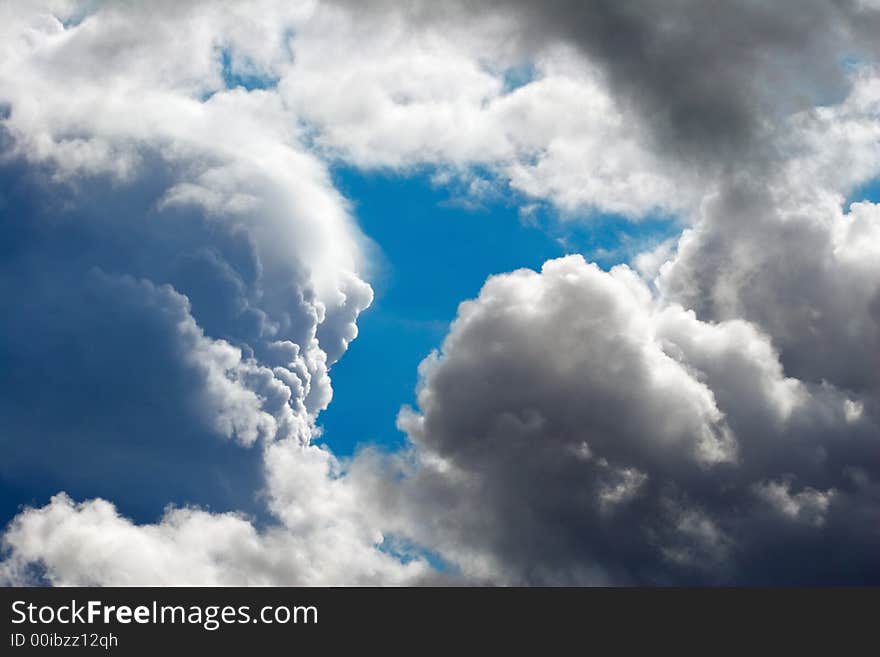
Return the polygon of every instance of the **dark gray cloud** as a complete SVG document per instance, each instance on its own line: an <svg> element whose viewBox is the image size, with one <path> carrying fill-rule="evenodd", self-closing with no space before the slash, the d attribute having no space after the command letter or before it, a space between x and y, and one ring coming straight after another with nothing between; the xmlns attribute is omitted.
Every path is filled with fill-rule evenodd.
<svg viewBox="0 0 880 657"><path fill-rule="evenodd" d="M880 213L874 204L856 204L845 214L836 196L804 190L793 191L790 185L767 190L765 181L739 180L705 206L703 219L680 242L678 255L658 281L666 296L694 309L703 318L718 320L740 317L757 323L772 336L788 375L817 383L824 381L859 394L880 391L880 317L877 310L880 293L880 265L876 243Z"/></svg>
<svg viewBox="0 0 880 657"><path fill-rule="evenodd" d="M880 580L875 557L880 541L876 530L880 467L876 448L880 434L876 398L847 396L835 390L786 378L768 337L746 322L703 323L679 306L658 307L632 272L621 268L608 275L576 258L547 263L541 274L523 271L490 279L477 300L464 304L439 357L424 364L418 414L404 413L400 422L414 443L413 461L399 460L403 484L373 481L383 507L401 515L401 530L436 550L470 577L498 584L721 584L866 583Z"/></svg>

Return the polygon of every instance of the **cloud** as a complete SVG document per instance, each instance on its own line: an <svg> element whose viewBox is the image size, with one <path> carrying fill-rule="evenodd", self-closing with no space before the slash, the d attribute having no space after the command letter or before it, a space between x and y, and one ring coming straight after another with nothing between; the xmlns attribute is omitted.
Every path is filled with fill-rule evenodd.
<svg viewBox="0 0 880 657"><path fill-rule="evenodd" d="M283 38L264 39L278 24L242 20L234 7L168 3L167 12L117 5L46 4L14 3L4 6L0 95L3 103L0 222L4 234L2 348L2 487L22 503L40 503L61 489L46 507L24 509L4 536L7 579L18 584L35 574L28 564L40 563L37 575L53 583L390 582L425 568L419 559L404 564L381 551L382 535L366 520L320 515L337 498L347 499L333 457L311 445L317 416L333 396L328 371L356 335L355 318L372 300L372 290L363 279L365 243L323 163L301 146L296 122L273 91L225 88L222 48L233 48L232 65L269 68L283 50ZM298 535L287 530L276 507L296 492L314 522ZM271 467L278 460L312 489L279 488Z"/></svg>
<svg viewBox="0 0 880 657"><path fill-rule="evenodd" d="M712 167L746 155L752 158L761 154L759 141L765 134L766 124L800 109L840 100L850 85L841 63L877 55L875 35L880 13L874 4L854 0L762 3L749 1L717 5L688 0L673 2L647 2L634 6L600 0L591 1L553 0L539 4L514 0L444 3L443 8L424 2L402 4L389 0L353 4L344 0L340 4L352 7L360 14L402 15L415 24L434 25L452 31L467 21L488 23L508 39L508 51L540 49L557 42L570 43L601 71L603 80L625 110L647 125L664 153Z"/></svg>
<svg viewBox="0 0 880 657"><path fill-rule="evenodd" d="M423 560L412 558L402 564L399 557L376 549L383 539L358 512L346 480L335 477L335 460L327 451L286 442L276 445L267 460L285 468L285 498L278 500L285 508L284 522L259 531L249 519L237 513L211 513L195 508L169 508L157 523L137 525L119 514L112 504L100 498L77 504L63 493L54 496L48 505L27 511L14 519L3 539L12 556L0 565L0 575L10 584L33 582L33 563L41 564L41 576L55 585L166 585L170 586L203 585L241 586L252 585L396 585L431 581L430 569Z"/></svg>
<svg viewBox="0 0 880 657"><path fill-rule="evenodd" d="M877 583L880 413L880 211L875 203L848 200L878 169L877 8L865 2L799 3L518 3L361 3L162 3L162 9L115 3L8 3L0 12L0 85L2 165L0 295L12 310L0 319L0 363L11 375L3 389L2 485L36 503L20 512L4 535L3 579L71 584L354 584L448 582L523 584ZM489 173L493 189L551 203L565 216L614 211L635 219L655 212L676 213L689 225L679 238L606 273L576 256L489 278L477 299L464 302L441 350L422 363L417 407L399 415L411 447L390 456L368 450L344 464L313 442L318 415L332 400L328 370L357 335L356 317L371 302L365 242L327 170L328 161L404 172L431 166L469 190L475 168ZM427 566L424 549L446 561L442 575Z"/></svg>
<svg viewBox="0 0 880 657"><path fill-rule="evenodd" d="M863 583L877 581L877 495L880 410L878 406L880 262L875 235L880 222L876 203L846 201L854 188L876 175L876 68L865 65L855 74L850 96L834 107L795 113L774 124L776 153L739 161L739 167L715 177L680 239L638 259L645 280L623 267L604 273L576 258L546 263L541 273L519 272L490 279L477 300L463 304L441 353L423 364L417 412L403 411L400 422L413 441L413 452L383 465L403 477L402 487L375 484L384 505L398 500L401 528L478 581L520 584L696 583L701 584ZM714 459L692 459L707 435ZM668 440L669 426L677 427L674 448ZM684 398L664 400L671 390Z"/></svg>
<svg viewBox="0 0 880 657"><path fill-rule="evenodd" d="M868 201L849 203L854 190L877 174L878 132L880 128L880 94L876 67L865 67L857 74L851 95L838 105L797 114L788 122L786 142L796 144L772 171L746 169L727 180L717 193L706 198L693 228L682 236L675 257L662 267L656 282L665 296L694 309L703 319L714 320L741 317L759 323L773 338L788 373L811 382L825 381L858 394L877 393L880 344L880 261L876 238L880 223L877 205Z"/></svg>
<svg viewBox="0 0 880 657"><path fill-rule="evenodd" d="M576 257L547 262L540 273L525 270L490 278L476 300L463 304L440 353L423 363L417 411L402 412L400 423L413 442L413 452L384 464L400 475L376 479L379 499L403 519L395 530L433 548L470 578L501 584L607 584L857 582L876 579L877 534L860 527L877 503L877 409L853 422L847 413L848 396L833 387L809 384L786 376L770 338L755 325L738 319L707 324L679 305L658 303L644 283L625 265L606 273Z"/></svg>
<svg viewBox="0 0 880 657"><path fill-rule="evenodd" d="M810 139L801 133L792 140L788 119L800 115L803 123L834 123L834 141L855 140L869 147L872 125L836 109L839 102L854 110L860 68L876 60L880 11L874 4L857 1L757 3L649 2L630 7L602 0L592 2L499 0L492 2L400 3L389 0L353 3L342 0L330 4L346 8L323 19L322 38L305 36L294 48L307 65L291 72L289 96L318 129L317 142L362 165L404 167L446 160L464 166L486 163L515 191L552 202L565 213L613 212L636 218L654 212L675 212L690 220L704 195L741 170L769 173L784 159L794 158ZM873 149L861 148L861 162L849 157L843 168L824 165L834 178L870 173ZM340 41L359 55L354 62L326 56ZM347 79L354 95L334 93L328 80ZM523 70L523 62L530 63L529 76L510 87L506 74Z"/></svg>
<svg viewBox="0 0 880 657"><path fill-rule="evenodd" d="M373 13L360 6L351 12L324 6L300 26L291 45L294 62L279 81L279 93L314 131L314 144L331 157L363 167L407 169L432 165L454 170L468 178L471 167L485 167L499 179L501 186L533 198L549 200L568 215L593 209L638 217L655 210L672 210L685 206L689 199L681 191L696 176L663 169L657 156L643 146L640 132L624 121L621 109L601 83L598 71L568 46L554 43L537 51L505 47L505 39L516 28L501 20L476 20L472 27L463 19L452 27L421 22L395 9ZM523 61L529 63L528 76L513 88L508 83L509 75L523 67ZM344 59L332 55L341 51L353 54Z"/></svg>

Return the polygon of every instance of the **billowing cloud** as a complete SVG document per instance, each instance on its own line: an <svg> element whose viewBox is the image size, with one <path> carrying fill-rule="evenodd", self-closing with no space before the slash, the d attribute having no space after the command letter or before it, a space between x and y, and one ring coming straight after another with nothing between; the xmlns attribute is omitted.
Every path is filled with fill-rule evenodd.
<svg viewBox="0 0 880 657"><path fill-rule="evenodd" d="M830 383L860 393L878 390L880 357L880 261L878 204L867 202L849 202L852 192L877 174L880 154L880 92L874 68L861 74L850 97L839 106L792 117L788 139L801 145L790 159L781 160L773 172L745 170L727 180L717 193L706 197L693 228L681 236L677 256L664 266L656 282L664 295L694 309L702 318L715 320L742 317L758 323L773 337L788 373L808 381Z"/></svg>
<svg viewBox="0 0 880 657"><path fill-rule="evenodd" d="M441 352L423 363L418 412L404 411L399 421L414 443L412 452L393 463L403 476L375 481L381 500L403 518L399 530L435 549L472 579L509 584L857 582L878 577L875 555L880 537L866 525L877 516L879 459L877 402L850 396L830 385L808 383L786 376L770 338L755 325L738 319L707 323L679 305L658 303L643 282L625 265L605 273L576 256L546 263L541 273L525 270L491 278L476 300L464 303Z"/></svg>
<svg viewBox="0 0 880 657"><path fill-rule="evenodd" d="M1 295L8 310L0 320L3 422L1 485L35 506L22 510L5 532L2 577L13 584L41 578L59 584L402 584L458 576L469 582L517 584L876 583L880 497L880 210L870 201L850 203L853 190L878 175L877 6L866 1L801 3L479 3L293 3L76 3L7 3L0 11ZM319 413L332 401L328 370L356 335L356 317L371 302L363 237L331 181L327 162L407 172L430 166L438 183L488 173L479 185L551 203L562 215L675 213L689 226L680 237L607 272L575 256L488 279L478 298L464 303L441 349L422 364L417 406L399 417L412 445L391 456L367 450L346 464L314 443ZM442 576L428 568L423 549L438 554L448 565Z"/></svg>
<svg viewBox="0 0 880 657"><path fill-rule="evenodd" d="M283 46L280 33L269 56L258 48L277 26L237 21L234 8L168 4L166 13L130 5L98 5L12 3L4 6L0 101L3 105L0 225L4 233L2 348L2 487L22 503L41 502L61 489L79 499L97 495L119 501L120 512L102 499L79 504L60 494L44 509L25 511L4 536L11 555L4 574L15 583L34 573L21 563L41 562L49 582L128 583L311 581L391 581L421 567L419 560L407 567L378 548L384 538L367 522L328 516L319 509L340 495L334 458L311 444L317 415L332 398L328 369L356 335L355 318L371 302L372 290L362 278L364 241L323 164L301 145L296 121L275 93L227 84L240 60L265 69ZM299 481L317 485L301 503L314 522L301 534L290 534L274 507L281 493L271 472L277 460ZM317 557L332 567L330 542L351 550L337 570L323 571ZM264 553L263 575L247 568L248 553ZM118 562L120 546L131 548L130 561ZM226 51L234 51L230 71L223 71ZM193 545L209 536L217 540L215 547ZM232 562L250 575L233 575ZM134 525L129 515L155 524ZM184 551L189 561L171 564Z"/></svg>
<svg viewBox="0 0 880 657"><path fill-rule="evenodd" d="M340 4L354 8L361 15L401 15L413 23L456 29L463 23L485 21L506 38L507 51L539 49L560 41L574 46L592 62L623 109L646 125L667 157L693 159L702 165L715 167L742 157L763 156L759 141L777 119L798 110L841 100L850 84L842 64L877 55L876 33L880 22L880 10L875 3L858 0L818 0L765 3L749 1L709 5L698 0L652 1L631 5L605 0L553 0L535 3L518 0L456 1L439 6L430 2L400 3L390 0L378 0L364 3L339 0Z"/></svg>
<svg viewBox="0 0 880 657"><path fill-rule="evenodd" d="M637 217L653 211L673 211L694 200L685 192L698 176L689 172L664 170L657 156L643 145L643 135L624 119L621 109L600 83L599 72L569 47L559 43L537 53L508 52L479 32L462 28L450 36L437 27L390 20L384 15L351 15L340 10L321 12L292 43L295 64L279 83L280 94L316 131L314 144L330 156L368 168L408 169L435 165L466 178L473 166L485 167L497 177L496 184L532 198L549 200L566 214L592 208ZM343 59L332 55L341 50L352 54ZM482 61L494 62L489 69Z"/></svg>
<svg viewBox="0 0 880 657"><path fill-rule="evenodd" d="M289 440L274 444L266 455L273 509L277 509L280 520L259 531L247 517L234 513L212 513L195 508L169 508L157 523L137 525L119 514L111 503L98 499L77 504L63 493L53 497L48 505L22 514L11 523L4 537L12 556L0 565L0 575L11 584L32 581L33 563L42 564L41 576L56 585L301 585L395 585L429 582L437 577L417 554L376 549L385 539L359 507L356 491L348 479L340 477L339 465L328 451L312 446L303 447Z"/></svg>

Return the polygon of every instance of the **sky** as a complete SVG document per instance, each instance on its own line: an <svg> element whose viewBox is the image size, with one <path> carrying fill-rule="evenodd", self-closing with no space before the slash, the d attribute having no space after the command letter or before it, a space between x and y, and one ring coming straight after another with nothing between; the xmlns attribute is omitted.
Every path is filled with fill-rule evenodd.
<svg viewBox="0 0 880 657"><path fill-rule="evenodd" d="M335 389L333 403L321 414L322 438L338 455L349 455L361 444L401 448L406 438L396 427L396 417L402 405L415 403L418 364L442 341L461 301L476 297L488 276L524 268L538 270L547 259L580 253L606 267L628 261L640 251L657 245L676 234L675 220L668 217L646 218L635 228L619 216L590 213L588 222L560 221L550 208L535 208L531 217L522 217L518 211L524 200L507 195L477 205L432 182L430 171L403 176L342 170L336 173L335 184L352 202L361 228L374 243L375 270L371 280L376 298L358 321L358 338L331 371ZM429 250L413 250L413 244L431 244Z"/></svg>
<svg viewBox="0 0 880 657"><path fill-rule="evenodd" d="M0 8L0 582L10 585L855 585L880 583L880 80L880 5L867 0L754 3L456 0L448 3L332 0L123 3L103 0L12 0Z"/></svg>

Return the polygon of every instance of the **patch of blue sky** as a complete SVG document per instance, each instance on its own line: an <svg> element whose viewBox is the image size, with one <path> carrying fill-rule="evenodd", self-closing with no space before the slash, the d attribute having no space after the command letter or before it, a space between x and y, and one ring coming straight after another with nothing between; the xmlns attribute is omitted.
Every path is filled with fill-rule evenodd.
<svg viewBox="0 0 880 657"><path fill-rule="evenodd" d="M459 186L437 185L437 172L426 170L406 176L338 168L334 172L335 183L352 202L361 228L377 244L376 267L371 279L376 295L373 305L358 319L359 336L331 371L334 399L318 420L325 430L321 440L342 456L350 455L358 446L367 443L392 450L405 444L405 438L396 428L396 416L402 404L414 404L418 364L442 342L461 302L475 297L488 276L526 267L537 271L546 260L577 252L607 269L681 232L678 223L670 217L645 218L635 223L619 216L603 215L561 220L552 208L506 191L470 202L458 195Z"/></svg>
<svg viewBox="0 0 880 657"><path fill-rule="evenodd" d="M526 86L537 78L537 72L533 63L529 63L507 69L503 72L504 90L505 93L510 93L521 87Z"/></svg>
<svg viewBox="0 0 880 657"><path fill-rule="evenodd" d="M258 72L257 68L246 58L234 57L232 51L228 48L221 48L220 53L221 73L225 86L230 89L237 88L243 88L249 91L274 88L278 82L278 78L267 74Z"/></svg>
<svg viewBox="0 0 880 657"><path fill-rule="evenodd" d="M451 574L455 574L455 568L450 565L438 554L397 535L386 534L378 548L382 552L388 554L403 563L407 563L416 559L421 559L425 561L436 571Z"/></svg>
<svg viewBox="0 0 880 657"><path fill-rule="evenodd" d="M243 89L250 91L272 89L276 87L280 79L261 71L247 58L236 56L230 48L225 47L218 50L221 77L224 89ZM205 102L212 98L220 89L213 88L200 95L201 102Z"/></svg>
<svg viewBox="0 0 880 657"><path fill-rule="evenodd" d="M849 73L857 71L859 67L863 62L863 60L856 56L851 54L846 54L839 59L839 64L843 70Z"/></svg>
<svg viewBox="0 0 880 657"><path fill-rule="evenodd" d="M81 6L72 6L67 8L67 13L60 15L55 15L65 30L76 28L95 12L95 5L91 2Z"/></svg>
<svg viewBox="0 0 880 657"><path fill-rule="evenodd" d="M866 201L874 203L880 203L880 178L873 178L852 190L844 205L844 209L847 210L850 204L855 202Z"/></svg>

